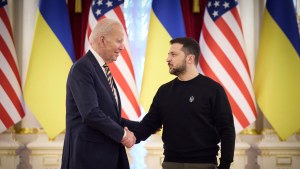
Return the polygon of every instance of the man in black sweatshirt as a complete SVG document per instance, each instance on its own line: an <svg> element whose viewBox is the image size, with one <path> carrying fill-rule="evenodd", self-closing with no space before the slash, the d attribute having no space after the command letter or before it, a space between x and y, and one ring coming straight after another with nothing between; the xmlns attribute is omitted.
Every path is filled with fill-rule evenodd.
<svg viewBox="0 0 300 169"><path fill-rule="evenodd" d="M163 126L162 139L164 143L164 156L163 169L214 169L218 167L220 169L229 169L230 165L233 160L235 143L235 131L233 117L228 99L222 86L211 79L198 73L197 68L200 52L199 43L193 39L184 37L185 38L177 38L170 41L171 45L167 59L170 74L177 75L175 79L161 86L158 90L154 98L149 111L134 131L136 137L140 140L145 140ZM217 163L217 156L219 148L218 143L221 143L221 157L219 166Z"/></svg>

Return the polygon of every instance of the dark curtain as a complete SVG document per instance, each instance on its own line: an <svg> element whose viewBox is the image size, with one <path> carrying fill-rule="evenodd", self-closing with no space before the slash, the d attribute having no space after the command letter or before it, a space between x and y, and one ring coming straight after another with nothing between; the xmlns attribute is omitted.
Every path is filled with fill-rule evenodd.
<svg viewBox="0 0 300 169"><path fill-rule="evenodd" d="M84 49L84 45L86 28L87 24L89 11L90 5L92 0L68 0L68 7L71 25L72 34L73 38L75 54L76 61L77 60L82 56ZM74 10L77 9L80 11L78 11ZM76 4L77 2L77 6Z"/></svg>
<svg viewBox="0 0 300 169"><path fill-rule="evenodd" d="M200 33L202 26L204 12L206 5L207 0L181 0L182 9L184 20L185 25L186 33L188 37L191 37L198 41L199 41L200 35ZM198 4L194 1L198 1L200 12L195 13L193 10L194 5L196 5Z"/></svg>

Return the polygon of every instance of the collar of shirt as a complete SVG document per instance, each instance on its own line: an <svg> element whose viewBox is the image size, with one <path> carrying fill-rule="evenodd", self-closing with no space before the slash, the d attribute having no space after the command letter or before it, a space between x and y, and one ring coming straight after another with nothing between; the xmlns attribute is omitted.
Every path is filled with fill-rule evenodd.
<svg viewBox="0 0 300 169"><path fill-rule="evenodd" d="M90 49L90 50L96 59L103 71L106 76L106 73L104 72L106 72L103 66L105 63L101 56L95 51L91 48Z"/></svg>
<svg viewBox="0 0 300 169"><path fill-rule="evenodd" d="M103 66L105 63L101 56L95 51L91 48L90 49L90 50L96 59L99 64L105 75L106 77L106 71L104 67ZM118 100L115 87L113 87L113 90L116 92L113 92L117 103L118 105Z"/></svg>

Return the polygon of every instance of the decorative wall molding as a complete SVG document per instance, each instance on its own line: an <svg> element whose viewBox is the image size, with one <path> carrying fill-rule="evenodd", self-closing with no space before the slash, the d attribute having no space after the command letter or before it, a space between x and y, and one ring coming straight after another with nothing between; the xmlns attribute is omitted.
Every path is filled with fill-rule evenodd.
<svg viewBox="0 0 300 169"><path fill-rule="evenodd" d="M273 130L269 129L265 129L261 135L251 134L247 135L243 134L237 135L234 161L232 164L231 169L300 169L300 148L299 133L292 136L285 141L281 141ZM36 134L17 134L10 131L0 134L0 169L60 169L63 144L64 138L64 134L60 134L58 137L51 141L44 132L39 132ZM147 169L162 169L161 164L164 158L163 151L163 145L160 134L156 134L152 136L143 144L147 152L144 159L146 164ZM128 149L127 152L129 160L131 164L135 161L141 161L133 159L130 151L133 149Z"/></svg>
<svg viewBox="0 0 300 169"><path fill-rule="evenodd" d="M286 140L284 141L280 140L275 131L271 129L265 129L263 132L264 137L260 143L258 143L258 147L260 151L260 155L258 156L258 160L261 167L261 169L270 169L268 168L277 169L300 169L300 149L299 134L296 134L290 137Z"/></svg>
<svg viewBox="0 0 300 169"><path fill-rule="evenodd" d="M14 141L12 137L12 133L10 132L5 132L1 134L0 135L0 169L15 169L19 163L19 158L16 153L16 151L19 147L19 144Z"/></svg>

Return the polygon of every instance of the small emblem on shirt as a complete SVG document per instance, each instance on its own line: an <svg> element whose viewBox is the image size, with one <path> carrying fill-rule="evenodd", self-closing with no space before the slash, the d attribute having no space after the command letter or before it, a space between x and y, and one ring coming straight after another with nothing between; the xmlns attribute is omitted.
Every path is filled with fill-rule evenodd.
<svg viewBox="0 0 300 169"><path fill-rule="evenodd" d="M194 96L190 96L189 101L191 104L194 100Z"/></svg>

